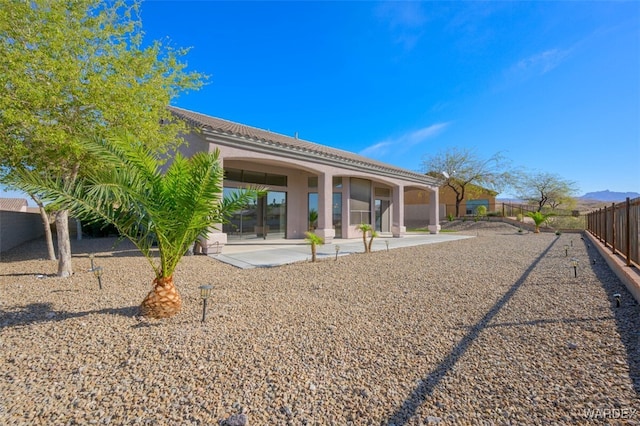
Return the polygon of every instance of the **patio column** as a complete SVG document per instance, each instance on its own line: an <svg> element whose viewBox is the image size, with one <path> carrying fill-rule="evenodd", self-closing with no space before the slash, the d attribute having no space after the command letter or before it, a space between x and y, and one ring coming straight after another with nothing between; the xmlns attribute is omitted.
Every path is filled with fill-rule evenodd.
<svg viewBox="0 0 640 426"><path fill-rule="evenodd" d="M404 185L398 185L393 188L393 199L392 201L393 205L392 230L391 228L393 237L399 238L404 236L406 232L406 228L404 225Z"/></svg>
<svg viewBox="0 0 640 426"><path fill-rule="evenodd" d="M326 244L331 243L335 235L335 230L333 229L332 212L333 175L327 173L320 173L318 176L318 227L314 233L323 238Z"/></svg>
<svg viewBox="0 0 640 426"><path fill-rule="evenodd" d="M441 228L440 223L439 212L439 187L433 187L431 191L429 201L429 223L428 228L431 234L438 234Z"/></svg>
<svg viewBox="0 0 640 426"><path fill-rule="evenodd" d="M227 234L222 232L222 223L216 223L209 229L208 234L204 237L199 237L195 245L194 250L195 254L220 254L223 246L227 243ZM219 160L220 168L223 169L223 159L220 155ZM220 196L222 199L223 195L221 192Z"/></svg>

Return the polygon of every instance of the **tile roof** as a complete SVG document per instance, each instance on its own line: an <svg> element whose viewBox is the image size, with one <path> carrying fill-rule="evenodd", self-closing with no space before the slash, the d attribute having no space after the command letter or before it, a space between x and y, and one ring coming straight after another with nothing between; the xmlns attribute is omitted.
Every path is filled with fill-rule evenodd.
<svg viewBox="0 0 640 426"><path fill-rule="evenodd" d="M386 175L403 178L408 178L413 181L428 185L437 186L438 180L435 178L380 162L346 151L311 142L261 129L217 118L176 107L169 107L170 111L176 116L184 120L189 124L200 129L252 141L254 143L260 143L268 147L285 149L294 152L306 154L310 157L321 158L325 160L329 160L337 165L348 163L354 168L361 168L370 172L379 172Z"/></svg>
<svg viewBox="0 0 640 426"><path fill-rule="evenodd" d="M0 198L0 210L11 211L27 211L28 203L26 199L20 198Z"/></svg>

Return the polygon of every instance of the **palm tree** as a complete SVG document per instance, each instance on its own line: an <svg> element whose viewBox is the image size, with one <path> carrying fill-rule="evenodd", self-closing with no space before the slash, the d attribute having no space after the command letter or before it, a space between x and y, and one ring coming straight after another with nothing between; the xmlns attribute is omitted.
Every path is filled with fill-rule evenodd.
<svg viewBox="0 0 640 426"><path fill-rule="evenodd" d="M374 238L379 236L378 232L372 229L370 231L370 238L367 247L367 251L370 253L372 249L372 245Z"/></svg>
<svg viewBox="0 0 640 426"><path fill-rule="evenodd" d="M373 229L371 225L362 223L355 228L359 230L362 232L363 236L363 241L365 253L369 253L370 251L370 245L367 244L367 232L372 232L373 235Z"/></svg>
<svg viewBox="0 0 640 426"><path fill-rule="evenodd" d="M70 210L76 217L88 222L107 222L114 225L122 237L131 240L147 259L155 274L152 289L141 304L142 315L154 318L166 318L177 314L181 308L181 298L174 284L173 275L179 261L198 238L205 235L216 224L226 221L230 214L245 204L259 192L256 188L234 193L228 197L222 197L223 170L218 161L218 153L198 153L188 159L177 153L170 165L163 174L163 162L151 151L126 134L106 140L88 140L86 146L91 157L100 166L70 184L59 178L47 178L24 169L15 171L14 180L21 189L40 194L43 200L51 203L53 207ZM159 257L153 256L152 246L157 243Z"/></svg>
<svg viewBox="0 0 640 426"><path fill-rule="evenodd" d="M316 251L317 245L323 245L324 243L324 239L317 235L312 232L305 232L307 243L308 241L311 247L312 258L312 262L316 262L317 249Z"/></svg>
<svg viewBox="0 0 640 426"><path fill-rule="evenodd" d="M532 218L535 224L535 228L534 233L539 233L540 231L539 229L542 224L547 221L549 217L554 216L554 214L552 213L545 214L538 211L534 212L528 212L525 216Z"/></svg>

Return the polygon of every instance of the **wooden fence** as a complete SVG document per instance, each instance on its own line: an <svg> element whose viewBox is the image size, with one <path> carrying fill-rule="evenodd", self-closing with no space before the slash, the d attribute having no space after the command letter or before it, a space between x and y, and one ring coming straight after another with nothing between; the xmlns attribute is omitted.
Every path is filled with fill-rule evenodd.
<svg viewBox="0 0 640 426"><path fill-rule="evenodd" d="M614 255L617 253L625 257L627 266L640 265L640 198L636 198L631 201L628 197L624 203L614 203L609 207L605 207L586 214L587 230L603 243L605 247L609 247Z"/></svg>

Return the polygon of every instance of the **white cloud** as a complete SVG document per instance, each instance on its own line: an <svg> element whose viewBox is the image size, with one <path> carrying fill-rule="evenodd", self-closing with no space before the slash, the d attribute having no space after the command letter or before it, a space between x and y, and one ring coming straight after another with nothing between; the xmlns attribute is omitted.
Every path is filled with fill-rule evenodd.
<svg viewBox="0 0 640 426"><path fill-rule="evenodd" d="M570 56L574 49L572 48L567 49L554 48L533 54L525 58L521 59L503 71L500 79L495 86L493 90L501 91L552 71L559 66Z"/></svg>
<svg viewBox="0 0 640 426"><path fill-rule="evenodd" d="M535 54L519 61L513 68L517 72L523 72L529 74L544 74L555 68L568 56L569 50L551 49L540 53Z"/></svg>
<svg viewBox="0 0 640 426"><path fill-rule="evenodd" d="M387 21L392 28L420 28L427 20L421 2L407 1L402 2L394 1L388 1L380 4L377 8L376 12L379 17L385 21Z"/></svg>
<svg viewBox="0 0 640 426"><path fill-rule="evenodd" d="M445 121L444 123L439 123L410 132L401 135L396 137L390 138L372 145L360 151L360 155L377 158L383 156L391 152L405 152L409 149L424 142L429 139L434 137L442 132L450 123Z"/></svg>
<svg viewBox="0 0 640 426"><path fill-rule="evenodd" d="M411 51L419 41L423 34L423 28L427 21L427 17L421 3L416 1L387 1L379 4L374 12L380 20L388 25L391 35L395 43L403 46L405 51Z"/></svg>

